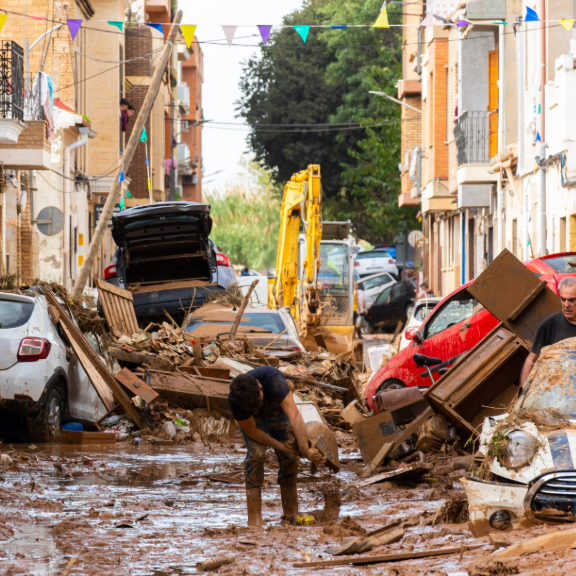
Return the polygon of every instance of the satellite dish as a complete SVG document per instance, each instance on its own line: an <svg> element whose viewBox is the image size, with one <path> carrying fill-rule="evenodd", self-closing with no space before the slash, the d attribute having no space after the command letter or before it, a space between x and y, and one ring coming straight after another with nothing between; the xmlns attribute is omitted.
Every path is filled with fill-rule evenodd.
<svg viewBox="0 0 576 576"><path fill-rule="evenodd" d="M409 233L408 238L408 243L414 248L421 245L424 239L424 236L422 232L418 230L414 230Z"/></svg>

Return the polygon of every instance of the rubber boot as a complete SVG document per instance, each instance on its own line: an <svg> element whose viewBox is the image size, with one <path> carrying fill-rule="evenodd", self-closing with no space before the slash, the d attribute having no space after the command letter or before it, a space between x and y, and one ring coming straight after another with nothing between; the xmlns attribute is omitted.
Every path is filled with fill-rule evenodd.
<svg viewBox="0 0 576 576"><path fill-rule="evenodd" d="M261 515L262 505L262 493L261 488L247 488L246 491L247 508L248 516L248 521L247 525L253 527L266 525Z"/></svg>
<svg viewBox="0 0 576 576"><path fill-rule="evenodd" d="M282 524L290 523L294 523L298 514L298 502L297 485L289 487L281 487L281 497L283 513Z"/></svg>

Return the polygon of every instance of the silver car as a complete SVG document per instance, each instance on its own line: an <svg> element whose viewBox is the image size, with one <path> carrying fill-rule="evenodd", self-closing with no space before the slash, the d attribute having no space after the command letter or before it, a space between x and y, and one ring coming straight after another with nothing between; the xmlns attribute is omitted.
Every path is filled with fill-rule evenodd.
<svg viewBox="0 0 576 576"><path fill-rule="evenodd" d="M237 333L237 339L246 338L254 345L263 349L269 345L264 352L278 356L285 356L294 352L307 351L299 338L297 328L288 308L276 310L265 308L255 308L247 307L243 315ZM199 338L205 337L226 340L237 314L237 310L229 307L221 307L215 304L209 304L192 313L189 317L186 331Z"/></svg>

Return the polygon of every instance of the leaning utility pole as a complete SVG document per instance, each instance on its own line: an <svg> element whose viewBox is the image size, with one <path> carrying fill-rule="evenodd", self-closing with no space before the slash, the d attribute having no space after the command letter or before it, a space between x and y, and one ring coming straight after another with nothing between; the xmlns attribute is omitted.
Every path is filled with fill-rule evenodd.
<svg viewBox="0 0 576 576"><path fill-rule="evenodd" d="M123 157L122 162L117 171L97 226L84 261L72 290L72 297L77 297L81 295L89 276L96 254L99 249L118 197L118 192L121 188L119 180L123 169L128 168L134 154L145 124L160 88L162 78L168 63L182 17L182 11L178 11L172 24L171 30L164 47L143 104L136 119L136 123L132 132Z"/></svg>

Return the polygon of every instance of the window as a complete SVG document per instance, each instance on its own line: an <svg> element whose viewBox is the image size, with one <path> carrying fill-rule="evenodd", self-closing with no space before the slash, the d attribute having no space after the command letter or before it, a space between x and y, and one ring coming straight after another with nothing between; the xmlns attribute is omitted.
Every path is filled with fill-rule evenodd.
<svg viewBox="0 0 576 576"><path fill-rule="evenodd" d="M368 259L373 258L391 258L390 254L384 250L377 251L371 251L361 252L356 255L356 260Z"/></svg>
<svg viewBox="0 0 576 576"><path fill-rule="evenodd" d="M424 321L433 310L437 303L435 302L432 302L420 305L416 309L413 314L414 315L414 319L420 322L424 322Z"/></svg>
<svg viewBox="0 0 576 576"><path fill-rule="evenodd" d="M402 295L406 292L406 288L404 284L402 283L398 283L393 286L392 285L391 298L395 298Z"/></svg>
<svg viewBox="0 0 576 576"><path fill-rule="evenodd" d="M277 314L260 313L256 314L244 314L241 321L240 326L249 329L255 329L272 333L279 334L284 331L286 327L280 317ZM232 326L233 322L233 314L230 321L211 321L200 318L192 318L186 329L187 332L194 332L198 327L207 325L221 327L221 333L228 332Z"/></svg>
<svg viewBox="0 0 576 576"><path fill-rule="evenodd" d="M8 300L0 300L0 329L7 329L20 327L28 321L34 309L34 303Z"/></svg>
<svg viewBox="0 0 576 576"><path fill-rule="evenodd" d="M469 318L483 309L483 306L465 292L461 297L448 302L432 321L428 327L426 337L428 338L434 336L455 325Z"/></svg>
<svg viewBox="0 0 576 576"><path fill-rule="evenodd" d="M378 297L375 303L377 305L384 304L388 302L393 286L385 289L383 291Z"/></svg>

